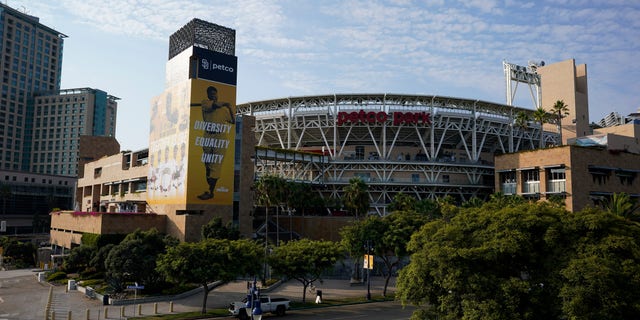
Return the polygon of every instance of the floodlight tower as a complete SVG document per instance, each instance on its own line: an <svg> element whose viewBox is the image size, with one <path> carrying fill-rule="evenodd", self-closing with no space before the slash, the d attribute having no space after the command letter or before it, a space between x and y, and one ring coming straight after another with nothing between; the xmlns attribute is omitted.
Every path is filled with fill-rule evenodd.
<svg viewBox="0 0 640 320"><path fill-rule="evenodd" d="M544 61L538 62L528 61L528 66L521 66L503 61L503 66L506 85L506 104L512 106L513 106L513 102L519 83L527 83L533 104L533 110L542 107L541 82L541 77L537 72L538 67L544 66ZM512 114L511 117L509 147L509 152L514 152L514 143L513 139L514 131L515 114ZM540 134L542 134L542 126L540 129ZM511 85L515 82L515 86Z"/></svg>
<svg viewBox="0 0 640 320"><path fill-rule="evenodd" d="M528 66L521 66L503 61L503 67L505 76L506 88L506 101L507 105L513 105L513 99L515 96L519 83L527 83L533 103L534 109L541 107L541 77L537 73L537 68L545 65L544 61L537 62L531 61L528 62ZM515 81L515 87L511 85Z"/></svg>

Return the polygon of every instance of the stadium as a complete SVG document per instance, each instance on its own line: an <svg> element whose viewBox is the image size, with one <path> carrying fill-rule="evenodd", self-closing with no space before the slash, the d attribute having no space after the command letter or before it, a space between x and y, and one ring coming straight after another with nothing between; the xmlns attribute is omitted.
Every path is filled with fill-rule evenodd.
<svg viewBox="0 0 640 320"><path fill-rule="evenodd" d="M478 100L426 95L378 94L336 94L332 95L293 97L242 104L237 106L237 113L255 117L255 131L258 148L256 152L256 177L268 173L280 175L288 180L311 183L328 203L341 198L342 191L352 177L360 177L368 184L371 210L380 215L386 215L386 207L398 193L410 194L420 199L450 196L460 203L475 197L484 199L494 191L494 155L538 148L541 137L544 144L556 144L559 137L556 132L544 131L538 122L517 123L516 118L523 113L532 120L532 110Z"/></svg>

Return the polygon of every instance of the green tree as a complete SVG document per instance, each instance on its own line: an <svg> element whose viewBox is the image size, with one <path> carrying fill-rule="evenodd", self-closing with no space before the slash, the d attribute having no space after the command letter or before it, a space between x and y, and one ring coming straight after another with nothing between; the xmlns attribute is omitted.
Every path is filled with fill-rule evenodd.
<svg viewBox="0 0 640 320"><path fill-rule="evenodd" d="M413 236L408 247L412 254L411 263L400 271L397 296L404 303L412 303L420 306L411 319L558 319L559 312L557 271L553 269L557 262L553 251L563 249L562 243L552 230L562 227L561 217L567 213L562 209L544 204L540 205L526 203L513 207L504 207L497 210L488 206L480 208L464 208L448 221L442 219L428 223Z"/></svg>
<svg viewBox="0 0 640 320"><path fill-rule="evenodd" d="M106 272L105 266L105 262L111 249L115 247L115 244L107 243L96 251L89 262L89 266L94 269L98 272Z"/></svg>
<svg viewBox="0 0 640 320"><path fill-rule="evenodd" d="M17 268L25 268L34 266L36 261L36 252L37 250L34 244L30 242L22 242L12 238L6 237L0 237L0 247L2 247L4 251L3 255L5 259L4 262L6 264L11 264Z"/></svg>
<svg viewBox="0 0 640 320"><path fill-rule="evenodd" d="M123 241L111 249L105 261L106 277L117 293L123 290L127 282L138 282L145 285L147 289L151 291L159 289L158 286L161 282L162 278L155 270L156 266L156 259L159 254L165 253L167 246L171 246L176 244L176 240L161 234L155 229L144 231L138 230L127 235Z"/></svg>
<svg viewBox="0 0 640 320"><path fill-rule="evenodd" d="M540 135L539 148L543 148L545 146L544 143L544 132L543 128L544 124L548 122L549 118L549 115L544 108L540 107L538 107L534 112L532 116L534 121L538 123L540 127Z"/></svg>
<svg viewBox="0 0 640 320"><path fill-rule="evenodd" d="M207 297L210 291L209 283L216 281L228 282L241 275L256 275L260 269L260 265L255 263L259 260L261 248L255 243L245 239L241 240L217 239L206 239L196 243L184 242L172 247L168 248L167 252L158 256L157 265L157 271L169 280L178 283L197 283L201 285L204 291L201 313L206 314Z"/></svg>
<svg viewBox="0 0 640 320"><path fill-rule="evenodd" d="M386 207L389 212L400 211L415 211L418 202L416 198L410 195L399 192L394 197L392 202Z"/></svg>
<svg viewBox="0 0 640 320"><path fill-rule="evenodd" d="M634 222L612 213L602 212L598 209L590 208L574 214L566 223L566 234L571 235L571 257L561 271L563 282L558 299L563 302L562 309L565 319L605 320L624 319L636 319L640 313L640 234L640 224Z"/></svg>
<svg viewBox="0 0 640 320"><path fill-rule="evenodd" d="M560 145L562 145L562 118L563 118L569 115L569 110L568 105L565 104L563 100L557 100L551 108L551 112L557 123L558 127L558 131L560 138Z"/></svg>
<svg viewBox="0 0 640 320"><path fill-rule="evenodd" d="M514 119L513 126L512 128L510 137L511 141L511 146L513 146L514 131L517 131L518 135L520 139L524 136L524 129L528 128L530 119L529 115L523 111L518 111ZM514 152L517 147L509 150L509 152Z"/></svg>
<svg viewBox="0 0 640 320"><path fill-rule="evenodd" d="M640 311L640 258L640 224L592 207L577 213L567 212L564 208L547 202L508 204L500 207L491 201L480 208L464 208L448 221L442 219L428 223L413 236L408 247L411 253L411 263L400 271L397 296L403 303L413 303L419 306L411 319L633 319Z"/></svg>
<svg viewBox="0 0 640 320"><path fill-rule="evenodd" d="M360 213L366 214L370 207L370 203L367 184L359 177L354 177L349 180L349 184L343 188L344 195L343 196L343 201L346 208L358 219Z"/></svg>
<svg viewBox="0 0 640 320"><path fill-rule="evenodd" d="M344 227L339 231L342 247L347 251L353 262L353 269L351 277L352 282L362 282L360 263L361 259L365 252L364 244L368 239L367 231L363 223L362 223L357 220L351 223L351 224ZM376 219L377 217L372 216L371 219Z"/></svg>
<svg viewBox="0 0 640 320"><path fill-rule="evenodd" d="M434 200L426 198L417 202L415 210L419 213L427 216L432 220L442 217L441 207L437 200Z"/></svg>
<svg viewBox="0 0 640 320"><path fill-rule="evenodd" d="M402 260L408 256L407 245L411 238L412 234L419 230L429 220L428 216L409 211L398 211L382 218L382 224L375 234L380 236L374 243L374 254L379 257L383 261L384 267L381 272L385 277L385 283L382 296L386 296L388 285L392 276Z"/></svg>
<svg viewBox="0 0 640 320"><path fill-rule="evenodd" d="M237 227L233 226L231 222L224 225L220 217L215 217L205 225L202 226L201 234L203 239L221 239L238 240L240 237L240 233Z"/></svg>
<svg viewBox="0 0 640 320"><path fill-rule="evenodd" d="M514 123L515 127L520 128L528 128L528 123L529 125L530 118L528 114L522 111L519 111L516 115Z"/></svg>
<svg viewBox="0 0 640 320"><path fill-rule="evenodd" d="M308 286L315 281L320 279L322 272L330 269L339 261L343 258L343 250L339 244L331 241L317 241L306 239L286 242L285 244L275 248L273 253L269 258L269 262L275 273L299 281L303 286L303 291L302 302L306 302L306 294Z"/></svg>
<svg viewBox="0 0 640 320"><path fill-rule="evenodd" d="M64 259L62 267L69 273L83 271L89 268L91 260L97 251L96 247L85 245L81 245L71 249L69 254Z"/></svg>
<svg viewBox="0 0 640 320"><path fill-rule="evenodd" d="M475 207L481 207L485 202L479 198L474 196L468 200L462 203L462 207L468 208Z"/></svg>

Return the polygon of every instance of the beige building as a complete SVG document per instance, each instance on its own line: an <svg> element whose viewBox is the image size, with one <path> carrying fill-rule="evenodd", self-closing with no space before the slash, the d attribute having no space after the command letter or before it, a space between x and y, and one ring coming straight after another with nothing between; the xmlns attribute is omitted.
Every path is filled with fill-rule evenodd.
<svg viewBox="0 0 640 320"><path fill-rule="evenodd" d="M541 104L544 109L549 111L556 101L561 100L568 106L569 114L561 120L562 130L562 144L566 143L568 139L584 136L591 134L589 126L589 110L588 99L587 68L586 64L576 65L574 59L570 59L560 62L538 67L536 72L541 76L541 87L542 95ZM552 125L547 125L547 130L555 130Z"/></svg>
<svg viewBox="0 0 640 320"><path fill-rule="evenodd" d="M608 132L569 140L569 145L557 147L500 155L495 158L495 190L507 194L518 194L527 198L544 200L556 195L564 198L567 210L578 211L590 205L599 205L614 193L628 193L632 198L640 199L640 181L636 180L640 172L640 145L638 141L640 129L640 124L630 124L607 129L618 134Z"/></svg>

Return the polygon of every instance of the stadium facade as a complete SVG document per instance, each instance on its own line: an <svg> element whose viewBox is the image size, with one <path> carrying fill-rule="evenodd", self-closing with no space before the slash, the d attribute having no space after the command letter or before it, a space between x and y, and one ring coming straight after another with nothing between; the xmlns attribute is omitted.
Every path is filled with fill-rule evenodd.
<svg viewBox="0 0 640 320"><path fill-rule="evenodd" d="M368 185L372 210L381 215L386 215L386 207L398 193L411 194L420 199L450 196L460 203L475 197L483 199L494 192L494 155L536 149L542 137L545 145L555 145L559 140L558 133L544 130L539 124L532 122L516 125L516 116L521 112L532 118L532 110L478 100L425 95L378 94L336 94L330 95L294 97L241 104L237 106L238 114L250 115L256 118L255 132L258 146L267 147L256 151L256 177L269 173L279 174L289 180L311 183L326 201L341 199L344 188L353 177L361 177Z"/></svg>

